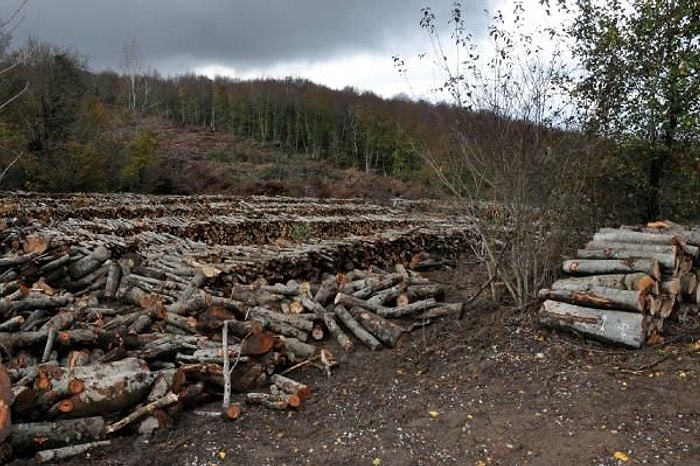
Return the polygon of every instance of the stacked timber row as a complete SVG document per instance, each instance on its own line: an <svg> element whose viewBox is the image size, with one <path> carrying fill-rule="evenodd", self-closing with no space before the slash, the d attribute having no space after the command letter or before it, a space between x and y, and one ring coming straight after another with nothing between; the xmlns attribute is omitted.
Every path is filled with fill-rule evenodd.
<svg viewBox="0 0 700 466"><path fill-rule="evenodd" d="M50 196L37 193L7 193L3 198L0 215L10 217L29 217L43 221L64 221L70 218L88 220L96 218L108 218L134 219L166 217L184 217L202 219L219 216L258 218L289 216L327 216L394 215L396 211L387 207L367 202L363 199L324 199L253 196L248 197L219 195L182 196L178 195L156 196L142 195L130 193L108 194L55 194Z"/></svg>
<svg viewBox="0 0 700 466"><path fill-rule="evenodd" d="M254 246L209 244L166 232L144 230L135 235L90 231L83 219L60 221L50 217L43 220L9 217L0 220L0 464L10 457L36 454L38 461L51 461L109 441L109 437L135 428L144 433L172 425L178 411L206 399L224 398L223 416L235 420L251 404L277 410L302 407L314 389L294 379L298 367L317 367L328 375L338 362L334 355L361 345L373 350L397 347L414 330L444 316L460 314L462 303L443 303L444 289L426 280L419 271L453 263L455 254L467 250L472 239L468 226L429 223L430 227L388 229L371 235Z"/></svg>
<svg viewBox="0 0 700 466"><path fill-rule="evenodd" d="M645 227L601 228L583 250L578 250L578 258L563 262L563 270L568 276L554 282L551 288L540 290L539 297L544 301L540 309L540 320L544 325L571 330L589 337L633 348L663 341L663 321L697 313L700 300L698 261L700 254L700 234L670 222L656 222Z"/></svg>

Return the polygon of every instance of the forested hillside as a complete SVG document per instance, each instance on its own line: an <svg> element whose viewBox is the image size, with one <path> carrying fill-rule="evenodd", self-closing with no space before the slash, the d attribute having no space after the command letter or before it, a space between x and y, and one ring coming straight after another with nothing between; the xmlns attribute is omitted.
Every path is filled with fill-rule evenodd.
<svg viewBox="0 0 700 466"><path fill-rule="evenodd" d="M3 179L3 188L57 191L105 191L126 190L150 192L177 191L185 192L233 189L252 178L281 181L293 175L313 178L314 170L337 169L414 182L430 187L430 176L421 159L420 150L427 142L435 147L446 142L438 121L446 117L450 109L404 99L384 100L370 93L361 94L350 88L338 92L302 79L240 81L191 75L164 78L156 74L132 76L108 72L91 73L76 53L33 41L6 58L5 67L14 63L21 56L25 58L0 78L0 96L13 96L28 84L27 91L0 112L1 166L6 167L19 153L23 155ZM234 176L206 186L185 180L174 168L186 162L189 154L193 160L217 162L223 176ZM220 165L261 166L261 170L241 179L223 169Z"/></svg>

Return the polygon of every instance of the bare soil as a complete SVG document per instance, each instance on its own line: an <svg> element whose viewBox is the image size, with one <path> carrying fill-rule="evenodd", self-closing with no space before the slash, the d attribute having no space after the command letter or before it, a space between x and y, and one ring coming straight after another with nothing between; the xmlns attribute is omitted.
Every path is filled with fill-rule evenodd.
<svg viewBox="0 0 700 466"><path fill-rule="evenodd" d="M473 303L462 321L449 319L414 331L401 349L372 352L359 348L348 354L328 343L341 362L329 378L315 368L301 368L292 375L313 387L314 395L297 411L275 412L252 406L246 407L240 420L229 423L218 417L219 399L179 414L173 428L146 438L135 434L113 438L111 446L63 464L120 465L613 465L630 464L673 465L700 464L700 442L696 439L700 423L700 344L696 344L698 322L672 325L665 344L637 351L613 348L539 327L535 309L519 310L495 305L484 299ZM483 282L478 265L465 260L454 270L427 273L434 282L449 284L449 301L466 300ZM13 464L32 464L17 459Z"/></svg>

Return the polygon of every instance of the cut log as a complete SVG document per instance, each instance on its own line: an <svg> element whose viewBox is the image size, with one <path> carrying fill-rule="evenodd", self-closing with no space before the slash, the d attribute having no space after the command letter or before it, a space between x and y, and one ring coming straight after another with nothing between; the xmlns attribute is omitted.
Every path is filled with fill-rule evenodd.
<svg viewBox="0 0 700 466"><path fill-rule="evenodd" d="M108 440L100 441L76 444L60 448L44 450L38 451L35 456L36 461L41 464L71 458L75 456L83 454L94 448L109 446L112 443Z"/></svg>
<svg viewBox="0 0 700 466"><path fill-rule="evenodd" d="M349 309L350 314L369 332L383 344L389 348L395 348L406 333L406 329L364 309L359 307Z"/></svg>
<svg viewBox="0 0 700 466"><path fill-rule="evenodd" d="M270 379L271 382L286 393L296 395L302 403L311 397L312 391L310 387L294 380L279 374L273 374Z"/></svg>
<svg viewBox="0 0 700 466"><path fill-rule="evenodd" d="M328 311L320 304L304 296L301 301L302 305L307 309L315 313L316 316L321 319L326 327L336 340L346 351L350 351L353 345L352 341L338 325L333 314Z"/></svg>
<svg viewBox="0 0 700 466"><path fill-rule="evenodd" d="M138 403L146 398L150 390L154 376L144 361L136 358L126 358L119 361L75 368L72 372L74 376L84 382L84 391L78 394L66 399L71 404L54 405L55 410L71 418L90 416L98 414L107 414L122 410Z"/></svg>
<svg viewBox="0 0 700 466"><path fill-rule="evenodd" d="M261 323L263 327L275 333L289 337L293 337L305 342L309 337L309 333L294 326L275 319L272 319L258 315L259 316L253 316L252 319Z"/></svg>
<svg viewBox="0 0 700 466"><path fill-rule="evenodd" d="M585 246L586 249L597 250L605 250L607 249L621 251L633 251L635 256L643 256L647 253L660 253L664 254L682 252L696 259L700 256L700 250L697 246L685 245L677 243L673 244L633 243L602 241L597 241L591 240Z"/></svg>
<svg viewBox="0 0 700 466"><path fill-rule="evenodd" d="M242 412L242 408L240 403L230 403L224 410L222 414L223 418L228 421L231 421L239 419Z"/></svg>
<svg viewBox="0 0 700 466"><path fill-rule="evenodd" d="M579 259L563 261L563 272L580 275L611 274L641 272L646 273L658 281L661 280L661 269L658 261L651 259L635 259L617 260L611 259L607 260L601 259Z"/></svg>
<svg viewBox="0 0 700 466"><path fill-rule="evenodd" d="M657 252L636 250L631 248L621 249L613 249L609 248L603 249L579 249L577 254L580 259L617 259L624 260L647 259L655 259L664 270L669 271L675 270L678 259L675 248L671 246L672 251L668 252Z"/></svg>
<svg viewBox="0 0 700 466"><path fill-rule="evenodd" d="M9 434L11 426L11 411L10 413L11 400L13 397L12 388L9 377L0 359L0 444L2 444Z"/></svg>
<svg viewBox="0 0 700 466"><path fill-rule="evenodd" d="M303 342L295 338L284 338L283 342L285 350L285 353L289 359L293 362L304 360L311 358L315 355L317 348L316 346Z"/></svg>
<svg viewBox="0 0 700 466"><path fill-rule="evenodd" d="M424 300L402 305L394 308L384 308L379 310L377 314L382 317L387 318L398 318L411 316L427 310L433 307L437 307L438 304L434 298L429 298Z"/></svg>
<svg viewBox="0 0 700 466"><path fill-rule="evenodd" d="M694 245L693 247L700 246L700 231L694 228L690 229L669 220L665 220L660 222L655 222L647 225L646 231L652 233L657 233L670 234L681 241L690 245ZM699 256L693 254L693 250L689 250L689 253L694 255L695 259Z"/></svg>
<svg viewBox="0 0 700 466"><path fill-rule="evenodd" d="M371 282L362 288L352 293L352 296L361 299L366 299L373 295L376 292L393 286L404 280L401 274L395 273Z"/></svg>
<svg viewBox="0 0 700 466"><path fill-rule="evenodd" d="M269 409L276 410L285 410L288 406L286 401L279 400L278 396L268 393L246 393L246 401L248 404L257 405L263 406Z"/></svg>
<svg viewBox="0 0 700 466"><path fill-rule="evenodd" d="M104 430L105 422L102 416L48 422L14 424L9 440L15 454L27 454L42 450L51 449L69 446L73 444L100 439Z"/></svg>
<svg viewBox="0 0 700 466"><path fill-rule="evenodd" d="M590 287L584 290L544 289L539 291L538 298L542 300L551 300L592 307L602 309L615 309L624 311L639 312L645 312L648 308L648 303L645 294L636 291L599 287Z"/></svg>
<svg viewBox="0 0 700 466"><path fill-rule="evenodd" d="M608 310L602 310L549 300L545 300L541 307L539 314L541 323L547 326L571 330L595 339L632 348L641 348L647 336L647 323L643 314Z"/></svg>
<svg viewBox="0 0 700 466"><path fill-rule="evenodd" d="M378 313L386 307L372 302L367 301L342 293L338 293L335 298L334 302L336 305L340 304L349 308L357 307L369 310L375 313Z"/></svg>
<svg viewBox="0 0 700 466"><path fill-rule="evenodd" d="M302 317L296 314L285 314L261 307L250 309L249 314L253 317L261 317L266 320L271 321L269 320L287 324L307 333L312 331L313 327L313 322Z"/></svg>
<svg viewBox="0 0 700 466"><path fill-rule="evenodd" d="M620 274L594 275L578 277L570 277L558 280L553 283L551 288L554 290L585 290L594 287L600 287L613 288L623 290L635 290L645 294L654 293L658 292L657 282L647 274L643 273L634 273L632 274Z"/></svg>
<svg viewBox="0 0 700 466"><path fill-rule="evenodd" d="M96 270L111 257L111 253L104 245L100 245L89 255L71 264L68 268L69 275L73 280L77 280Z"/></svg>
<svg viewBox="0 0 700 466"><path fill-rule="evenodd" d="M363 327L355 319L345 307L341 305L337 305L334 311L337 318L342 322L346 329L362 343L373 351L383 349L382 343Z"/></svg>
<svg viewBox="0 0 700 466"><path fill-rule="evenodd" d="M630 243L643 244L653 244L672 245L674 237L670 234L656 233L647 233L621 229L607 228L602 228L593 235L593 240L596 241Z"/></svg>
<svg viewBox="0 0 700 466"><path fill-rule="evenodd" d="M448 304L444 304L437 307L432 308L422 313L413 317L417 320L431 320L443 317L452 316L459 316L462 312L464 308L464 303L452 303Z"/></svg>
<svg viewBox="0 0 700 466"><path fill-rule="evenodd" d="M678 301L674 297L666 295L650 296L649 314L653 316L657 316L663 319L667 318L676 310Z"/></svg>

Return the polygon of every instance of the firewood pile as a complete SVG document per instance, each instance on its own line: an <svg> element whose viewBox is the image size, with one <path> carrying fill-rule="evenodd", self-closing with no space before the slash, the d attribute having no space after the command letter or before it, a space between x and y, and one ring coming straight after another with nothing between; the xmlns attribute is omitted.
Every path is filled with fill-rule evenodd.
<svg viewBox="0 0 700 466"><path fill-rule="evenodd" d="M686 228L672 222L664 221L650 224L644 227L601 228L583 249L578 250L578 258L563 262L563 270L568 276L554 282L550 289L540 290L539 296L543 301L540 310L540 320L544 325L573 331L588 337L631 348L637 348L662 342L664 322L670 319L681 320L698 313L700 300L699 275L700 231Z"/></svg>
<svg viewBox="0 0 700 466"><path fill-rule="evenodd" d="M472 238L467 225L447 224L441 219L402 217L394 224L369 221L367 229L382 228L368 236L348 235L347 220L338 216L337 235L305 241L281 240L276 234L240 245L230 244L241 224L198 216L199 203L236 203L233 199L145 198L154 206L165 206L161 217L112 219L65 217L61 202L28 195L9 202L0 221L0 349L4 368L0 365L0 459L35 454L38 461L52 461L109 441L110 436L133 430L145 433L172 425L175 413L205 400L223 398L222 417L235 420L251 404L277 410L298 409L311 396L312 388L295 381L293 371L303 366L316 367L330 376L338 351L350 351L359 344L373 350L397 347L413 330L442 317L460 314L462 303L443 303L445 290L424 278L419 271L454 264L455 254L467 249ZM262 222L279 217L276 204L314 210L314 216L324 209L333 214L323 218L331 229L337 212L329 204L319 210L300 201L262 199L258 211ZM155 220L175 218L167 214L168 204L180 209L182 224L172 231L162 231ZM65 201L105 214L109 196L90 201L66 197ZM205 231L222 229L219 234L190 233L191 223ZM131 215L144 215L148 208L131 206ZM138 225L139 220L148 227L120 228L120 223ZM306 225L306 217L300 215L296 225ZM118 227L98 229L97 224ZM193 217L184 216L191 207ZM41 207L33 210L23 203Z"/></svg>

